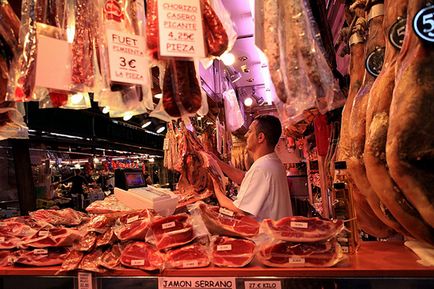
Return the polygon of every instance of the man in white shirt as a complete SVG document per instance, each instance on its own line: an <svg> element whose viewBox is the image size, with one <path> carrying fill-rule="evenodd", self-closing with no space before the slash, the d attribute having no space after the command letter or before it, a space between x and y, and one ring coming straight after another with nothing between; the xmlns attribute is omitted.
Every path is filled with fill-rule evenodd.
<svg viewBox="0 0 434 289"><path fill-rule="evenodd" d="M252 122L246 135L247 141L247 150L254 160L253 164L247 172L237 169L220 160L217 160L219 165L222 170L231 180L240 185L240 188L236 200L232 202L223 192L216 192L216 196L221 206L236 212L245 213L255 216L258 221L268 218L276 220L286 216L292 216L292 209L286 173L282 163L274 151L275 147L279 140L282 130L279 119L270 115L259 115Z"/></svg>

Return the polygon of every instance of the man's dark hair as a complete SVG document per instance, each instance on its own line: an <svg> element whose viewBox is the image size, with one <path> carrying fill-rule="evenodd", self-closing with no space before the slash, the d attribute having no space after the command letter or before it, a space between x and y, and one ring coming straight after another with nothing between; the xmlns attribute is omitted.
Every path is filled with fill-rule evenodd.
<svg viewBox="0 0 434 289"><path fill-rule="evenodd" d="M254 118L255 121L256 119L257 123L256 129L257 127L256 135L260 132L264 133L266 139L268 144L274 148L277 144L280 138L282 131L282 129L280 121L277 117L270 115L259 115Z"/></svg>

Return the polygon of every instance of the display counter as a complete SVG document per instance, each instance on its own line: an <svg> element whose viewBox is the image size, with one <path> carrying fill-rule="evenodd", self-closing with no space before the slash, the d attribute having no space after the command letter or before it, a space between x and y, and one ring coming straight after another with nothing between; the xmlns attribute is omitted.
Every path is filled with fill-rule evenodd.
<svg viewBox="0 0 434 289"><path fill-rule="evenodd" d="M238 288L244 288L244 280L279 280L284 283L290 280L299 280L297 287L283 285L282 288L299 288L298 286L309 280L321 280L335 284L339 280L345 280L344 284L351 284L355 286L352 282L360 283L360 281L369 282L370 286L361 288L387 288L382 286L378 287L371 284L371 280L381 280L396 288L434 288L434 267L426 267L417 263L418 257L410 250L401 243L389 242L364 242L356 255L350 255L348 259L331 268L266 268L254 262L245 268L224 268L210 267L194 269L167 269L160 273L152 273L134 269L125 269L103 274L92 274L95 284L94 288L112 288L113 284L118 284L121 289L134 288L158 288L158 277L235 277ZM77 285L77 272L59 276L53 276L59 267L32 268L14 267L2 267L0 271L2 276L4 289L11 288L17 289L22 288L61 288L59 287L37 287L40 282L67 282L71 282L73 287ZM33 283L32 287L17 287L15 282L25 282L29 278ZM15 286L9 288L7 284L14 284Z"/></svg>

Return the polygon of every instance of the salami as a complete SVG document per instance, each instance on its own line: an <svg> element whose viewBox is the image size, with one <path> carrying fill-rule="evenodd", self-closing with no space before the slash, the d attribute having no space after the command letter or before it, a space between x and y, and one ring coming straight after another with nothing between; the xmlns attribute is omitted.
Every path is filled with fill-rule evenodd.
<svg viewBox="0 0 434 289"><path fill-rule="evenodd" d="M217 14L216 14L208 0L202 0L203 8L203 19L204 27L205 41L207 46L208 54L215 56L219 56L223 54L227 50L229 42L227 34Z"/></svg>

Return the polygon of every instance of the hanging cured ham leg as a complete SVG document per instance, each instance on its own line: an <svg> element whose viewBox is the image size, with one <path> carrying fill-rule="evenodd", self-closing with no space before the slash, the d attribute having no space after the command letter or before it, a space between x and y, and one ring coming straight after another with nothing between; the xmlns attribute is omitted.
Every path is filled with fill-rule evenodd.
<svg viewBox="0 0 434 289"><path fill-rule="evenodd" d="M390 109L390 118L386 149L386 158L390 174L406 197L398 201L403 202L408 201L416 209L427 224L434 228L434 209L433 205L434 197L434 120L433 116L434 106L434 51L432 43L426 42L417 36L412 24L415 15L430 1L422 0L413 0L408 2L406 34L398 60L395 88ZM429 24L420 29L429 33Z"/></svg>
<svg viewBox="0 0 434 289"><path fill-rule="evenodd" d="M363 84L354 99L350 119L350 125L351 129L350 133L351 147L350 157L348 161L348 169L358 189L366 198L372 210L381 221L391 228L398 231L403 231L402 227L394 220L385 214L381 208L380 202L377 196L373 190L366 176L365 168L363 160L363 154L365 141L366 117L366 110L369 97L369 93L372 87L375 77L367 69L364 76ZM365 50L365 58L370 57L380 47L384 47L385 42L382 27L383 20L382 3L378 1L371 4L368 15L369 31L368 39ZM380 69L379 61L377 60L378 56L374 54L374 66L370 68Z"/></svg>
<svg viewBox="0 0 434 289"><path fill-rule="evenodd" d="M401 191L395 184L389 174L386 162L386 150L387 132L389 123L389 110L395 83L395 73L399 49L393 46L392 41L386 41L385 54L385 58L382 70L372 87L367 110L366 131L367 132L364 155L367 176L372 187L382 203L393 216L406 230L412 236L420 240L424 240L432 243L434 240L434 233L421 219L418 213L404 202L399 202L404 198ZM383 27L387 39L390 33L394 38L392 27L397 20L406 16L407 0L394 1L385 0L385 13Z"/></svg>

